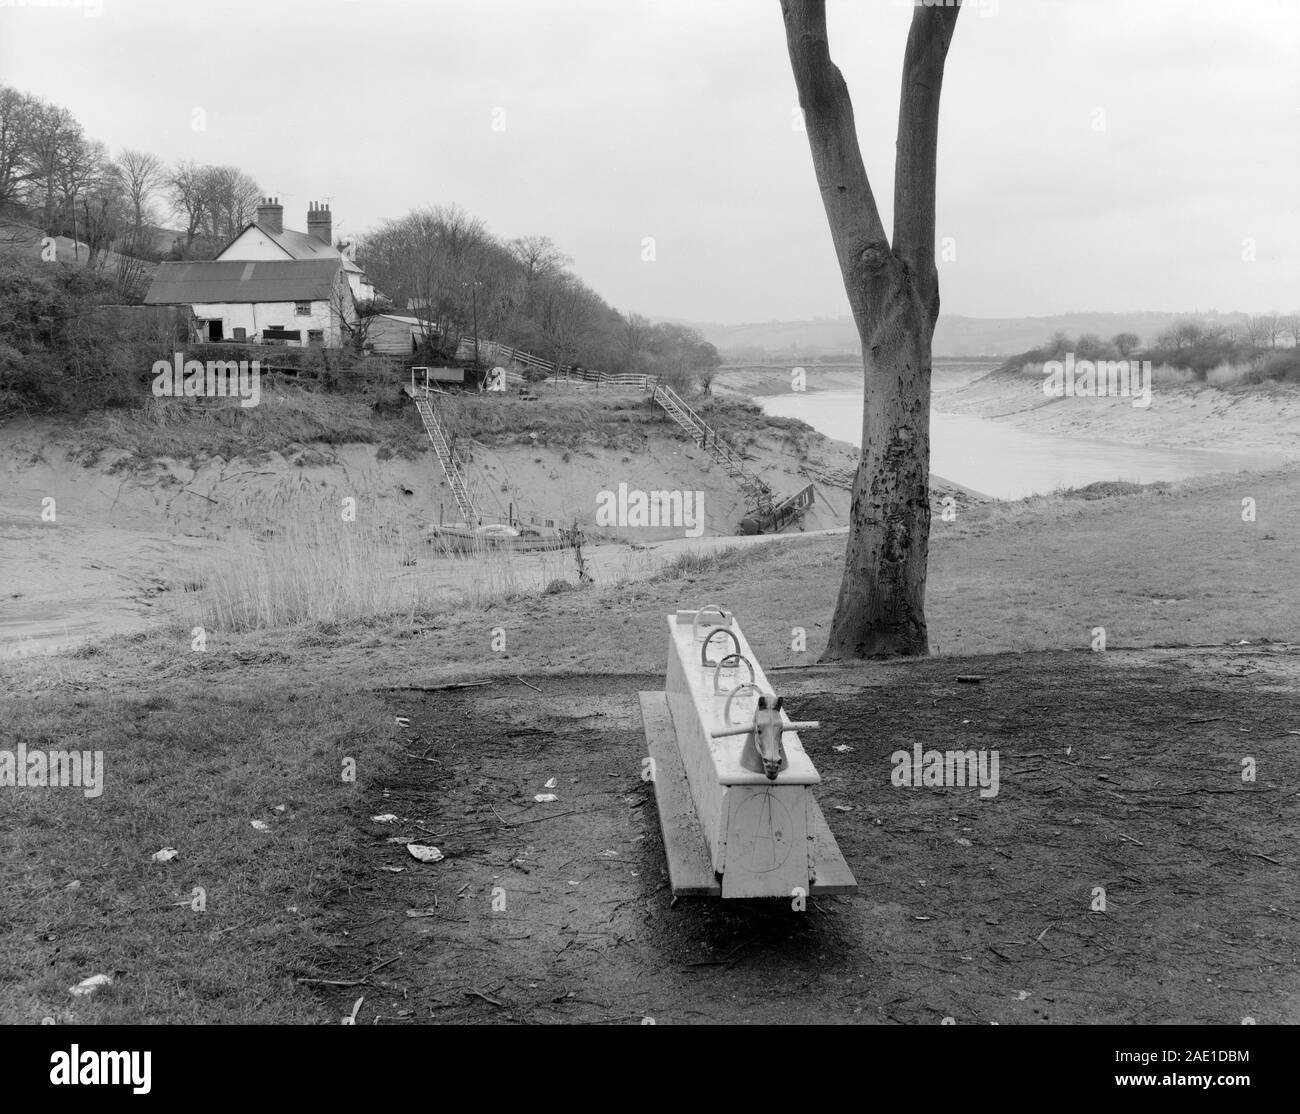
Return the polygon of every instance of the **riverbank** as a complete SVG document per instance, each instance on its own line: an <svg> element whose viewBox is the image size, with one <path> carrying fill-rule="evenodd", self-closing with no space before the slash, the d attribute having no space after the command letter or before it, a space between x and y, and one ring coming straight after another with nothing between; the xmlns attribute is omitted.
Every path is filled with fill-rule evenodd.
<svg viewBox="0 0 1300 1114"><path fill-rule="evenodd" d="M380 399L317 394L282 384L253 409L198 409L165 399L140 411L114 411L81 421L12 419L0 425L0 563L7 573L0 606L0 657L70 647L179 618L206 629L237 613L242 623L350 616L340 597L355 597L357 611L410 611L542 591L554 582L578 582L574 555L568 551L526 557L494 552L478 560L449 559L428 544L427 526L459 518L457 506L410 403L385 409ZM648 577L685 555L706 554L741 542L733 537L747 507L735 480L636 392L603 392L524 401L513 398L444 399L445 421L466 461L476 501L489 520L523 519L552 530L578 522L587 536L588 571L606 582ZM701 405L780 498L809 484L807 470L842 474L856 467L856 452L796 422L765 417L756 407L706 400ZM629 490L688 492L681 521L650 525L595 520L603 492L617 493L624 483ZM815 503L800 525L805 532L843 529L848 521L849 491L818 481ZM288 616L269 596L294 596ZM301 574L292 586L281 583L287 571Z"/></svg>
<svg viewBox="0 0 1300 1114"><path fill-rule="evenodd" d="M1300 460L1300 385L1272 383L1220 387L1154 384L1150 407L1134 407L1131 397L1061 398L1044 396L1042 374L991 374L942 394L935 402L945 413L1003 420L1028 433L1132 443L1158 448L1276 453L1288 461Z"/></svg>
<svg viewBox="0 0 1300 1114"><path fill-rule="evenodd" d="M1043 375L999 371L995 360L934 360L932 409L937 413L999 422L1027 433L1105 444L1123 444L1165 449L1274 454L1280 463L1300 460L1300 386L1272 382L1258 385L1200 386L1155 383L1150 407L1135 407L1131 398L1056 398L1043 395ZM714 391L739 398L784 397L791 395L791 368L771 365L726 368L715 381ZM849 365L807 366L806 393L852 392L862 393L862 370Z"/></svg>
<svg viewBox="0 0 1300 1114"><path fill-rule="evenodd" d="M719 396L746 399L782 396L796 389L809 393L850 391L861 393L863 383L862 364L818 364L800 365L799 387L795 387L795 365L767 363L762 364L725 365L719 370L712 384L712 391ZM935 358L932 368L932 390L938 393L964 385L988 374L999 366L999 361L986 358Z"/></svg>

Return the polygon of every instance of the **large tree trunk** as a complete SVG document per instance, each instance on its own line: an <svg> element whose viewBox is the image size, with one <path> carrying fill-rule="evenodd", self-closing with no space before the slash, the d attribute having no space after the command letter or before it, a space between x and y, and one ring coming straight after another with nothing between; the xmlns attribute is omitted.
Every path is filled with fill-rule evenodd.
<svg viewBox="0 0 1300 1114"><path fill-rule="evenodd" d="M897 140L894 244L888 241L861 158L847 85L829 55L824 0L782 0L788 46L816 174L847 294L863 348L864 392L862 454L855 482L844 573L824 660L928 654L924 600L930 518L929 491L929 417L932 332L940 307L933 254L938 108L944 61L959 7L916 7L905 54Z"/></svg>
<svg viewBox="0 0 1300 1114"><path fill-rule="evenodd" d="M929 423L932 323L907 275L891 265L876 283L868 283L868 295L895 307L885 321L877 314L855 310L855 320L863 341L864 401L861 460L855 481L845 567L830 635L822 660L928 654L927 626L924 611L930 517L929 488Z"/></svg>

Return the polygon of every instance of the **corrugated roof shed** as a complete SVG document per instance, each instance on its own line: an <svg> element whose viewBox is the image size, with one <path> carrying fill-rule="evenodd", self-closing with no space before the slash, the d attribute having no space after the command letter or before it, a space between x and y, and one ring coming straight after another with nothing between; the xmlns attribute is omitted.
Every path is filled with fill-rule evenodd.
<svg viewBox="0 0 1300 1114"><path fill-rule="evenodd" d="M388 320L394 321L413 326L423 326L427 324L428 330L435 333L439 331L439 327L436 322L423 322L419 317L394 314L376 314L374 316Z"/></svg>
<svg viewBox="0 0 1300 1114"><path fill-rule="evenodd" d="M321 260L168 262L158 265L144 302L148 305L172 304L274 302L329 300L334 296L335 284L342 261L338 256Z"/></svg>

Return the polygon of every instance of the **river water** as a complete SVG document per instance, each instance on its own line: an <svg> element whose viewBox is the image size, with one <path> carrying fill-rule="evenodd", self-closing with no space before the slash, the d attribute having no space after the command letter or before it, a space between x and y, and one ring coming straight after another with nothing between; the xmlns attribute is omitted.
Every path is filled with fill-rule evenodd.
<svg viewBox="0 0 1300 1114"><path fill-rule="evenodd" d="M1274 468L1283 462L1278 454L1191 449L1181 450L1021 431L1004 421L944 413L932 407L931 418L931 473L999 499L1013 499L1101 481L1123 480L1142 483L1176 480L1215 473ZM800 419L828 437L860 445L862 413L861 390L794 393L754 400L769 414ZM940 376L936 367L935 401L942 405L942 392L975 377Z"/></svg>

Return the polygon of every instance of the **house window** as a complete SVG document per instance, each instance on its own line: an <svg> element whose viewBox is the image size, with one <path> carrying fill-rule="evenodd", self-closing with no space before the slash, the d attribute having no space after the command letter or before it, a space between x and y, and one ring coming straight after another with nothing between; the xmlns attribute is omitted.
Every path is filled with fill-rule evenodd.
<svg viewBox="0 0 1300 1114"><path fill-rule="evenodd" d="M297 301L295 304L295 312L296 316L311 316L311 303L308 301Z"/></svg>
<svg viewBox="0 0 1300 1114"><path fill-rule="evenodd" d="M309 330L307 334L309 346L318 347L323 344L323 330Z"/></svg>

